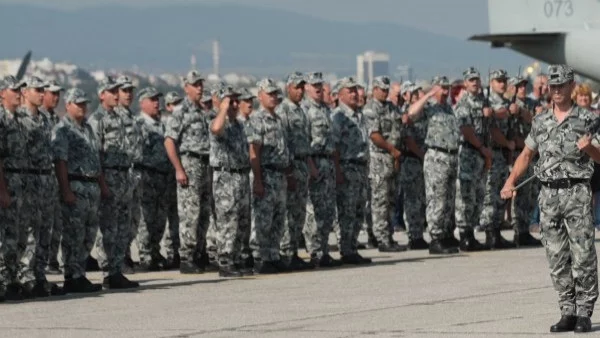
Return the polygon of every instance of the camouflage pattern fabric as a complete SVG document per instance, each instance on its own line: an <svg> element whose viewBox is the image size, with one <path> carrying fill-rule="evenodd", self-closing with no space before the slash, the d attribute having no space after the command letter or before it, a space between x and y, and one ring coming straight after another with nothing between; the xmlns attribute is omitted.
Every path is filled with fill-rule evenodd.
<svg viewBox="0 0 600 338"><path fill-rule="evenodd" d="M403 216L407 229L408 238L413 240L422 238L425 227L426 216L425 187L423 165L420 159L412 157L406 157L401 165L400 175L400 183L402 188L404 207L404 212Z"/></svg>
<svg viewBox="0 0 600 338"><path fill-rule="evenodd" d="M170 172L167 178L167 189L164 197L167 201L167 229L165 230L164 243L166 254L168 259L173 259L175 253L179 253L180 244L179 237L179 217L177 207L177 183L174 168L171 167ZM161 120L165 126L165 130L171 115L170 113L161 115ZM173 91L169 97L169 92L165 97L165 103L169 99L174 100Z"/></svg>

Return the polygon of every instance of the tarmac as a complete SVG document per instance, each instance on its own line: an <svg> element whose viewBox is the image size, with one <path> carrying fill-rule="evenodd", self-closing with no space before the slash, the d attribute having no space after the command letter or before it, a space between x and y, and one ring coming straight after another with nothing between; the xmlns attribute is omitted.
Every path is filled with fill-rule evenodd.
<svg viewBox="0 0 600 338"><path fill-rule="evenodd" d="M549 327L559 319L560 315L543 248L492 251L444 256L434 256L425 251L411 251L396 253L381 253L376 250L362 250L361 254L374 260L370 266L336 268L275 275L259 275L234 279L220 279L215 271L197 275L182 275L175 271L134 274L127 276L141 283L140 289L124 291L104 291L95 294L73 295L21 302L0 303L0 337L7 337L212 337L310 337L475 337L570 336L574 333L550 334ZM600 320L597 315L592 318L594 332L588 336L599 336ZM87 275L94 282L102 282L101 273L95 272ZM404 233L395 233L400 244L408 242ZM504 231L503 236L512 240L512 231ZM50 276L52 281L62 281L62 276Z"/></svg>

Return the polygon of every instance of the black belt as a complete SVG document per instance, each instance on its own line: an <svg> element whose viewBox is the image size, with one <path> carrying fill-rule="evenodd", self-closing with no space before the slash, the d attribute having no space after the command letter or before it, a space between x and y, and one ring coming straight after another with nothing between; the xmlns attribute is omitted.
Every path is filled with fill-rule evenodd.
<svg viewBox="0 0 600 338"><path fill-rule="evenodd" d="M244 174L249 173L250 169L251 168L245 167L247 168L236 168L218 167L212 167L213 171L223 171L233 173L239 173Z"/></svg>
<svg viewBox="0 0 600 338"><path fill-rule="evenodd" d="M348 164L363 165L367 165L367 161L363 160L355 159L347 159L345 160L340 160L341 163Z"/></svg>
<svg viewBox="0 0 600 338"><path fill-rule="evenodd" d="M186 151L179 154L182 156L187 156L195 158L207 163L209 160L209 155L204 155L193 152Z"/></svg>
<svg viewBox="0 0 600 338"><path fill-rule="evenodd" d="M468 142L463 142L462 145L464 148L468 148L476 151L479 151L479 149L478 149L470 143Z"/></svg>
<svg viewBox="0 0 600 338"><path fill-rule="evenodd" d="M428 149L436 150L442 152L450 154L457 154L458 152L458 150L451 150L444 148L433 146L428 146Z"/></svg>
<svg viewBox="0 0 600 338"><path fill-rule="evenodd" d="M277 166L271 165L262 165L261 168L269 171L282 172L282 173L285 172L285 168L275 167Z"/></svg>
<svg viewBox="0 0 600 338"><path fill-rule="evenodd" d="M107 170L124 171L129 171L130 167L128 166L107 166L102 168L103 170Z"/></svg>
<svg viewBox="0 0 600 338"><path fill-rule="evenodd" d="M583 183L589 183L590 181L589 179L573 178L562 178L564 179L559 179L547 182L541 181L541 184L546 187L553 189L566 189L578 184Z"/></svg>
<svg viewBox="0 0 600 338"><path fill-rule="evenodd" d="M159 170L155 168L151 167L141 164L134 164L133 167L134 169L159 174L164 175L168 175L172 173L168 172L167 172Z"/></svg>
<svg viewBox="0 0 600 338"><path fill-rule="evenodd" d="M98 182L98 178L96 177L86 176L80 175L70 174L67 176L69 181L73 181L90 182L94 183Z"/></svg>
<svg viewBox="0 0 600 338"><path fill-rule="evenodd" d="M311 157L319 159L321 158L326 159L331 159L332 157L332 155L328 154L315 154L311 155Z"/></svg>
<svg viewBox="0 0 600 338"><path fill-rule="evenodd" d="M51 175L52 171L53 170L47 169L25 169L7 168L3 168L3 171L7 173L25 174L38 175Z"/></svg>

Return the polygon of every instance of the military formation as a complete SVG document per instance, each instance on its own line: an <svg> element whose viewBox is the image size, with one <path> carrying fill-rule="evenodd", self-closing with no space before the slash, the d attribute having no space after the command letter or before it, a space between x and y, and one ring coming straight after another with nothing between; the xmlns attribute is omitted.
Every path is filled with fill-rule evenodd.
<svg viewBox="0 0 600 338"><path fill-rule="evenodd" d="M529 161L542 168L563 149L553 142L578 142L571 132L584 130L594 118L588 111L573 107L573 125L560 132L546 132L557 123L551 112L557 104L546 92L573 79L568 67L557 66L535 80L539 87L528 97L526 78L508 76L504 69L491 72L486 96L479 71L471 66L463 74L463 89L455 105L450 103L450 82L446 76L435 76L428 91L409 82L394 83L384 76L374 78L369 89L347 76L329 85L320 73L289 73L282 91L270 77L257 82L258 95L220 83L208 90L204 76L192 70L183 79L183 93L162 93L152 87L137 89L127 76L105 77L95 91L101 102L94 112L88 111L89 94L75 87L65 91L58 83L31 76L20 82L8 75L1 83L0 135L0 226L3 233L0 290L1 299L17 299L140 287L124 275L135 272L176 269L185 274L196 274L216 266L222 278L372 263L358 252L366 246L357 240L362 229L369 234L368 244L382 252L425 250L437 255L546 245L553 278L561 296L561 308L565 316L590 316L598 293L591 220L588 189L584 183L591 177L592 159L596 155L587 142L580 147L588 154L566 157L570 162L549 170L514 194L512 188L534 172ZM399 192L403 199L403 217L409 240L405 247L394 240L392 221ZM529 233L529 219L538 198L542 221L542 242ZM93 248L104 283L95 285L85 277L93 262ZM500 233L507 208L512 213L513 241L503 238ZM331 232L336 235L341 259L332 258L328 243ZM64 287L46 281L46 273L64 273ZM140 267L134 267L130 251L133 240L139 249ZM63 91L66 113L61 119L55 111ZM559 204L557 197L566 198L561 189L569 189L569 206ZM477 227L485 232L484 244L473 236ZM582 258L565 261L565 249ZM307 249L309 261L299 257L299 249ZM134 99L138 99L140 112L130 110ZM422 236L427 229L432 240L428 243ZM557 244L570 239L571 247ZM59 266L59 243L63 265Z"/></svg>

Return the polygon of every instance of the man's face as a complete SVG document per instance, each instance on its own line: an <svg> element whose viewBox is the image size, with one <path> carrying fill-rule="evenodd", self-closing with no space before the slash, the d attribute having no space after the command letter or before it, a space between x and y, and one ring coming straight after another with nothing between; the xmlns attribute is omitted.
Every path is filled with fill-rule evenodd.
<svg viewBox="0 0 600 338"><path fill-rule="evenodd" d="M498 79L493 79L491 82L491 87L493 91L499 94L503 94L506 92L507 86L507 80L504 78L500 78Z"/></svg>
<svg viewBox="0 0 600 338"><path fill-rule="evenodd" d="M475 94L479 92L481 87L481 83L480 78L472 78L464 81L464 85L467 91L472 94Z"/></svg>
<svg viewBox="0 0 600 338"><path fill-rule="evenodd" d="M358 105L359 107L363 107L366 103L366 97L364 88L359 87L357 91L357 99Z"/></svg>
<svg viewBox="0 0 600 338"><path fill-rule="evenodd" d="M377 100L377 101L384 102L387 98L389 93L389 89L383 89L378 87L374 87L376 88L373 88L373 98Z"/></svg>
<svg viewBox="0 0 600 338"><path fill-rule="evenodd" d="M158 97L155 97L151 98L145 98L140 102L140 106L143 112L151 116L152 117L157 117L159 113L160 106L160 102Z"/></svg>
<svg viewBox="0 0 600 338"><path fill-rule="evenodd" d="M115 88L110 90L105 90L101 93L100 98L103 103L110 108L113 108L117 106L118 102L118 97L119 89Z"/></svg>
<svg viewBox="0 0 600 338"><path fill-rule="evenodd" d="M397 83L393 83L389 91L389 97L390 101L394 102L394 104L398 104L401 89L401 85Z"/></svg>
<svg viewBox="0 0 600 338"><path fill-rule="evenodd" d="M517 97L522 98L526 97L527 91L527 83L525 82L523 82L516 85L516 93Z"/></svg>
<svg viewBox="0 0 600 338"><path fill-rule="evenodd" d="M317 102L320 103L324 101L324 87L321 83L318 83L314 84L307 84L306 89L308 96Z"/></svg>
<svg viewBox="0 0 600 338"><path fill-rule="evenodd" d="M66 108L67 112L72 118L77 119L81 119L86 116L85 115L87 112L87 104L86 102L77 104L72 102L68 103L67 102Z"/></svg>
<svg viewBox="0 0 600 338"><path fill-rule="evenodd" d="M575 82L571 81L571 82L564 83L559 85L549 85L550 94L551 94L553 102L558 105L563 104L571 100L571 94L573 91L575 86Z"/></svg>
<svg viewBox="0 0 600 338"><path fill-rule="evenodd" d="M349 88L344 88L340 89L339 94L339 100L345 104L352 108L357 108L358 106L358 96L359 96L357 87L353 87Z"/></svg>
<svg viewBox="0 0 600 338"><path fill-rule="evenodd" d="M133 97L133 87L129 87L131 88L119 88L118 95L118 102L121 106L128 107L131 105Z"/></svg>
<svg viewBox="0 0 600 338"><path fill-rule="evenodd" d="M55 109L58 105L60 98L60 92L53 92L45 90L43 100L43 105L47 108L51 109Z"/></svg>
<svg viewBox="0 0 600 338"><path fill-rule="evenodd" d="M10 89L8 88L1 91L0 90L0 95L2 98L2 102L4 106L9 107L17 107L21 104L22 94L20 89Z"/></svg>
<svg viewBox="0 0 600 338"><path fill-rule="evenodd" d="M242 115L247 116L251 114L253 107L253 100L251 99L248 99L244 100L240 100L238 107L239 111Z"/></svg>
<svg viewBox="0 0 600 338"><path fill-rule="evenodd" d="M278 95L277 91L274 91L270 93L268 93L264 91L260 91L259 96L259 100L262 106L267 109L275 109L275 108L278 104Z"/></svg>
<svg viewBox="0 0 600 338"><path fill-rule="evenodd" d="M26 102L28 102L32 105L38 107L42 105L44 94L44 89L42 88L25 88L23 92L24 92L24 97Z"/></svg>
<svg viewBox="0 0 600 338"><path fill-rule="evenodd" d="M333 99L331 95L331 87L329 84L325 84L322 86L323 94L323 103L324 101L327 105L331 105L333 101Z"/></svg>
<svg viewBox="0 0 600 338"><path fill-rule="evenodd" d="M184 88L184 90L186 93L189 99L194 102L198 104L201 99L203 90L203 82L201 81L197 81L196 83L192 84L186 84Z"/></svg>
<svg viewBox="0 0 600 338"><path fill-rule="evenodd" d="M297 103L301 101L304 95L304 82L302 82L298 84L293 84L293 83L287 86L287 91L288 97L292 102Z"/></svg>

